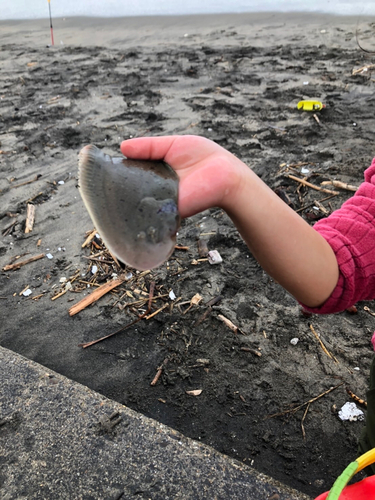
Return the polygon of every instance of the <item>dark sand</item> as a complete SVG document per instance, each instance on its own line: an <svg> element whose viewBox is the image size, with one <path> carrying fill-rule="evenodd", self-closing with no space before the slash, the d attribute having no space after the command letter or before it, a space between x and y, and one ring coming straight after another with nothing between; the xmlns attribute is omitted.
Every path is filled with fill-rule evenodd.
<svg viewBox="0 0 375 500"><path fill-rule="evenodd" d="M298 186L286 174L304 175L315 185L332 178L358 186L373 156L374 80L370 70L353 75L351 71L372 63L374 57L359 50L355 39L357 19L306 15L259 14L247 15L112 19L55 19L55 47L49 47L49 21L0 22L0 103L1 224L0 266L44 252L54 255L26 265L17 271L1 271L1 344L213 447L312 496L326 490L357 453L357 442L363 423L340 421L336 412L349 399L345 387L364 398L373 351L370 341L375 322L364 306L375 311L373 303L358 303L358 314L304 317L294 299L271 280L255 262L227 216L215 208L183 222L178 243L189 247L188 251L177 250L166 265L142 277L136 275L121 286L121 295L108 295L72 318L67 310L85 295L85 284L73 282L73 289L52 302L53 294L63 289L59 279L79 273L82 281L90 280L88 249L80 248L92 224L76 189L77 153L84 144L93 143L114 155L122 138L151 134L197 134L209 137L239 156L311 223L326 214L312 206L327 194ZM83 349L77 345L115 331L136 317L127 304L138 298L135 289L148 289L154 279L158 295L172 290L184 303L200 292L204 300L184 315L176 305L91 348ZM197 242L198 237L207 239L209 249L217 249L223 257L222 265L191 264L198 257ZM297 102L302 98L318 98L328 106L319 115L320 125L311 114L296 111ZM359 21L361 44L373 49L373 18ZM338 388L299 411L272 418L267 417L307 401L342 383ZM26 201L31 199L37 210L33 232L25 235ZM342 190L339 196L322 202L328 213L352 195ZM217 319L220 313L239 326L244 335L235 334ZM308 325L313 326L337 361L326 356ZM219 295L223 297L197 326L197 321L208 309L205 303ZM149 386L164 359L169 360L157 385ZM203 389L200 396L187 395L186 390ZM308 163L308 174L301 174L301 163ZM20 294L27 287L33 292L28 298ZM154 304L154 310L163 305L163 298ZM15 187L38 176L37 181Z"/></svg>

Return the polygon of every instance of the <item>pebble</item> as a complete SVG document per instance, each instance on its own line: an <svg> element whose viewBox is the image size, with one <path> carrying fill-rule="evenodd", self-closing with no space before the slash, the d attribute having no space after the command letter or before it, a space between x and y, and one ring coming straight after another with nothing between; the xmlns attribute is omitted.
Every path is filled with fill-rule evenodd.
<svg viewBox="0 0 375 500"><path fill-rule="evenodd" d="M208 252L208 260L210 264L219 264L223 262L222 258L220 254L217 250L213 250Z"/></svg>

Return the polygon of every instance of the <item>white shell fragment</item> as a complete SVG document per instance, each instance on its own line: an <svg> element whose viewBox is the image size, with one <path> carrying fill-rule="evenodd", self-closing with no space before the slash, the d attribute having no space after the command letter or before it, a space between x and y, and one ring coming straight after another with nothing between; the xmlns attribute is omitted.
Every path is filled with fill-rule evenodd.
<svg viewBox="0 0 375 500"><path fill-rule="evenodd" d="M27 297L31 295L32 294L32 290L28 288L28 289L23 291L22 294L23 296Z"/></svg>
<svg viewBox="0 0 375 500"><path fill-rule="evenodd" d="M212 250L208 252L208 260L211 265L218 264L222 263L223 262L222 258L220 254L217 250Z"/></svg>
<svg viewBox="0 0 375 500"><path fill-rule="evenodd" d="M112 158L91 144L83 148L79 155L79 190L88 211L95 226L111 253L124 263L139 270L149 270L162 264L173 252L180 220L177 206L178 200L178 176L170 166L161 161L149 161L131 160L124 157Z"/></svg>
<svg viewBox="0 0 375 500"><path fill-rule="evenodd" d="M339 418L343 421L360 421L364 420L364 412L357 407L355 403L351 402L348 402L343 405L338 414Z"/></svg>
<svg viewBox="0 0 375 500"><path fill-rule="evenodd" d="M196 390L186 391L186 394L193 396L198 396L203 392L201 391L203 390L200 389Z"/></svg>
<svg viewBox="0 0 375 500"><path fill-rule="evenodd" d="M298 338L294 338L290 340L290 344L294 346L298 344L297 343L299 342L299 339Z"/></svg>
<svg viewBox="0 0 375 500"><path fill-rule="evenodd" d="M169 297L171 301L172 299L172 301L176 299L176 296L173 290L172 289L169 293Z"/></svg>
<svg viewBox="0 0 375 500"><path fill-rule="evenodd" d="M53 259L53 255L51 253L47 253L46 256L48 259Z"/></svg>

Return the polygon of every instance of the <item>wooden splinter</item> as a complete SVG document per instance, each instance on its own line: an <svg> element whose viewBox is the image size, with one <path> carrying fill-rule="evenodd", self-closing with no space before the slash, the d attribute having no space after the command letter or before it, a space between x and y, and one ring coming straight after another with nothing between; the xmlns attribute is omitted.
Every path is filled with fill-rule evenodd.
<svg viewBox="0 0 375 500"><path fill-rule="evenodd" d="M35 215L36 209L35 205L29 203L28 205L27 203L27 211L25 227L25 234L26 234L30 233L33 229L34 224L35 220Z"/></svg>
<svg viewBox="0 0 375 500"><path fill-rule="evenodd" d="M110 291L123 283L123 279L115 279L117 280L112 280L106 283L95 290L91 294L87 296L69 309L69 315L72 316L78 313L96 301L104 295Z"/></svg>

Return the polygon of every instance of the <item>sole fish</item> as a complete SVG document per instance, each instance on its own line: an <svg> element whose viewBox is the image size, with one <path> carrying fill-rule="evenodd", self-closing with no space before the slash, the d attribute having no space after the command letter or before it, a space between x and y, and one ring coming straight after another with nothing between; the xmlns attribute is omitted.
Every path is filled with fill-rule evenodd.
<svg viewBox="0 0 375 500"><path fill-rule="evenodd" d="M111 253L124 263L138 270L148 270L159 266L172 254L176 240L176 234L180 224L180 217L178 211L178 176L170 166L161 161L146 161L126 159L125 157L111 157L92 145L88 145L81 150L79 156L79 190L85 205L96 228Z"/></svg>

